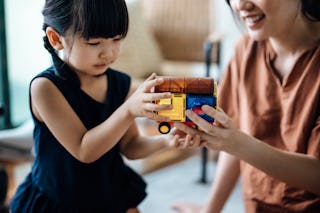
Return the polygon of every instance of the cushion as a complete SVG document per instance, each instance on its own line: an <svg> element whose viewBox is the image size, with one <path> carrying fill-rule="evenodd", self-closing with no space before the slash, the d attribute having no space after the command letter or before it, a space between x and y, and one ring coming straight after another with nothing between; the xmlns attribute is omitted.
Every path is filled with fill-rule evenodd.
<svg viewBox="0 0 320 213"><path fill-rule="evenodd" d="M142 8L140 0L128 0L126 1L129 13L129 30L126 38L124 39L119 57L112 66L113 68L121 70L127 73L134 78L145 78L153 72L159 73L160 67L162 60L162 56L159 47L154 38L147 25L147 24L142 15Z"/></svg>
<svg viewBox="0 0 320 213"><path fill-rule="evenodd" d="M143 3L143 11L149 26L160 46L164 58L168 60L195 61L204 61L203 45L210 31L210 19L209 14L210 4L210 0L141 0Z"/></svg>

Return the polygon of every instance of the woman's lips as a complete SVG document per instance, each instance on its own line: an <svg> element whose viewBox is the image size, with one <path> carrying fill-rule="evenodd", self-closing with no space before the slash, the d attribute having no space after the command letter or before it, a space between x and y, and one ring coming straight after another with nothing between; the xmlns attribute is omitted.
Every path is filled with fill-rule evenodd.
<svg viewBox="0 0 320 213"><path fill-rule="evenodd" d="M252 29L256 29L265 17L264 13L259 15L253 15L242 17L242 19L248 28Z"/></svg>

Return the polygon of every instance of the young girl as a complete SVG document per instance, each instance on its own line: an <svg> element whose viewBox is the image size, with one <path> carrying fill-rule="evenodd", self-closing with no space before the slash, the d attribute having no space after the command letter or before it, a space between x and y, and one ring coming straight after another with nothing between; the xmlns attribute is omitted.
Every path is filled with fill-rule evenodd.
<svg viewBox="0 0 320 213"><path fill-rule="evenodd" d="M206 132L198 132L180 124L175 126L191 135L200 135L202 141L207 147L223 151L218 162L217 171L208 203L205 207L189 204L179 203L174 206L179 212L201 212L212 213L221 211L239 176L241 174L246 212L320 212L320 36L320 0L230 0L228 2L235 14L245 25L248 33L241 38L236 48L235 53L219 85L219 106L225 113L207 106L203 107L204 112L215 118L217 122L213 125L201 119L192 112L188 112L188 117Z"/></svg>
<svg viewBox="0 0 320 213"><path fill-rule="evenodd" d="M156 111L170 109L170 105L155 105L152 101L170 97L170 93L150 93L151 88L162 83L162 79L157 79L152 74L127 100L130 84L129 76L109 67L117 58L119 53L121 40L125 37L128 29L128 15L125 0L46 0L43 11L44 21L43 28L45 32L44 44L52 56L54 65L36 76L32 81L30 87L30 106L35 126L34 135L36 157L30 173L19 187L11 203L11 209L12 213L55 212L84 212L88 213L101 212L138 212L137 207L146 195L145 191L146 185L142 178L124 164L121 154L131 159L141 158L167 146L169 142L176 143L178 138L171 135L146 138L139 136L134 121L136 117L143 116L157 120L166 120L153 112Z"/></svg>

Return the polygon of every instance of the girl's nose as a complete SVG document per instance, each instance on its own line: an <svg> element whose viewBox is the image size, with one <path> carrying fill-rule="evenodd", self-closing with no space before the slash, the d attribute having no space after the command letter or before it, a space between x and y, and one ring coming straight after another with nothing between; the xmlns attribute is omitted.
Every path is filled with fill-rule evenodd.
<svg viewBox="0 0 320 213"><path fill-rule="evenodd" d="M113 57L114 51L112 47L108 46L109 47L105 47L102 51L101 50L100 57L104 58L108 58Z"/></svg>

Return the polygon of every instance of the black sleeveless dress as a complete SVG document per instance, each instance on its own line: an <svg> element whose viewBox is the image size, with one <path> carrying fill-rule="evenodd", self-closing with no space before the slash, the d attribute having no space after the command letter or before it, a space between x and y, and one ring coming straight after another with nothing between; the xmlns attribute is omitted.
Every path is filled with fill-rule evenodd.
<svg viewBox="0 0 320 213"><path fill-rule="evenodd" d="M36 212L53 213L83 213L104 213L108 212L112 213L125 212L128 208L135 207L146 197L146 184L140 176L124 164L118 144L93 163L86 164L79 161L72 156L55 138L44 123L37 120L33 114L32 115L35 124L34 135L35 151L36 157L30 173L19 187L10 205L12 213L31 213ZM105 120L123 103L128 93L130 85L130 77L123 73L109 68L105 73L108 80L108 89L106 103L101 103L96 101L89 96L75 84L69 84L67 81L55 74L55 68L51 67L34 77L44 77L52 81L61 92L88 130L95 127Z"/></svg>

